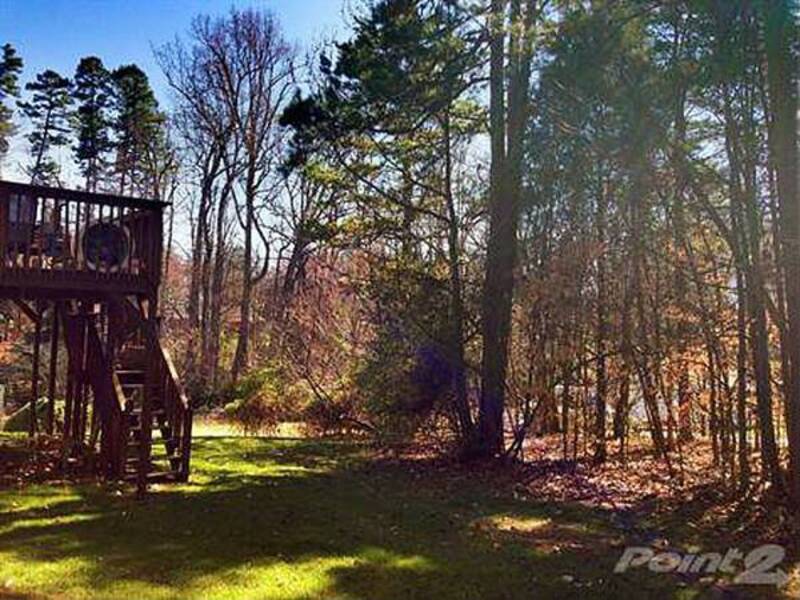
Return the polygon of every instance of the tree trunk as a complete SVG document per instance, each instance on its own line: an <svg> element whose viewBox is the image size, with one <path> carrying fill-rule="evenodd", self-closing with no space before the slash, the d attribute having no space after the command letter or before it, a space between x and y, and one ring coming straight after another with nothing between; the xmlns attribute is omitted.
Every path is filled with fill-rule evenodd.
<svg viewBox="0 0 800 600"><path fill-rule="evenodd" d="M750 486L750 467L747 434L748 423L746 406L747 394L747 361L746 300L743 274L737 269L736 278L737 300L737 392L736 396L737 410L739 478L740 489L745 490Z"/></svg>
<svg viewBox="0 0 800 600"><path fill-rule="evenodd" d="M225 237L225 222L230 194L230 184L226 183L221 195L216 217L215 230L215 249L210 286L211 304L209 312L209 349L206 357L207 365L208 380L212 390L216 390L218 386L218 376L222 326L222 311L224 295L224 285L227 273L226 261L227 257L227 245Z"/></svg>
<svg viewBox="0 0 800 600"><path fill-rule="evenodd" d="M185 363L189 379L188 384L190 389L196 388L199 383L197 379L198 351L200 344L201 307L203 287L204 263L206 251L208 220L212 198L213 181L219 161L211 157L207 157L204 165L197 217L194 229L192 233L192 250L189 291L187 309L187 318L189 329L189 340Z"/></svg>
<svg viewBox="0 0 800 600"><path fill-rule="evenodd" d="M596 368L595 425L595 445L594 460L599 463L605 462L607 456L606 439L606 420L608 381L606 365L607 353L608 323L606 301L607 297L606 248L606 229L607 197L604 182L601 182L598 198L596 219L597 239L600 253L597 259L597 315L596 348L597 355Z"/></svg>
<svg viewBox="0 0 800 600"><path fill-rule="evenodd" d="M249 343L251 324L251 310L253 283L252 273L253 269L253 234L255 214L255 175L251 168L248 173L245 194L244 248L242 270L242 290L239 309L240 320L238 330L238 339L231 371L232 380L236 381L240 374L248 367Z"/></svg>
<svg viewBox="0 0 800 600"><path fill-rule="evenodd" d="M503 416L505 404L505 387L514 285L514 273L517 257L517 234L522 181L523 141L527 119L532 46L531 31L535 8L529 4L523 16L520 0L511 0L511 29L509 49L508 74L504 65L505 33L505 0L492 0L491 20L492 36L490 47L490 117L492 158L490 174L489 231L482 310L483 351L481 365L481 394L477 451L480 455L489 456L503 452ZM506 114L504 96L506 75L508 75L508 109Z"/></svg>
<svg viewBox="0 0 800 600"><path fill-rule="evenodd" d="M489 207L489 233L482 307L483 352L481 366L481 392L479 412L479 436L477 454L490 456L501 452L503 447L503 419L508 338L510 326L511 294L513 287L513 265L516 248L516 225L515 208L506 186L505 62L505 0L492 0L489 26L492 31L490 46L490 137L491 153Z"/></svg>
<svg viewBox="0 0 800 600"><path fill-rule="evenodd" d="M788 322L790 380L787 385L788 399L789 464L791 493L796 503L800 501L800 342L800 243L800 199L798 195L797 102L796 80L797 68L793 47L797 41L797 25L792 3L781 0L768 0L764 5L764 35L768 76L768 86L771 109L770 146L776 171L781 223L782 239Z"/></svg>
<svg viewBox="0 0 800 600"><path fill-rule="evenodd" d="M455 410L458 420L462 443L471 443L473 432L473 425L467 393L464 344L464 323L465 313L463 297L459 235L459 221L452 192L452 165L450 127L450 116L448 112L445 117L443 130L444 134L445 170L445 197L448 213L448 257L450 276L450 318L452 329L450 342L453 367L453 385Z"/></svg>

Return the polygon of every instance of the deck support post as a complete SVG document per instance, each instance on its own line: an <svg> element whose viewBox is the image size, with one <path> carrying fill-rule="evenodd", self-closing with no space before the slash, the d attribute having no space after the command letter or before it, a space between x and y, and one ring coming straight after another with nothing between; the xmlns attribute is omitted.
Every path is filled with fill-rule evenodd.
<svg viewBox="0 0 800 600"><path fill-rule="evenodd" d="M30 406L31 413L29 423L29 433L31 437L36 435L38 422L37 407L39 392L39 367L40 359L41 331L42 311L41 306L37 301L36 312L36 317L34 320L34 335L33 346L32 369L32 381L31 392L32 396Z"/></svg>
<svg viewBox="0 0 800 600"><path fill-rule="evenodd" d="M55 406L58 347L59 323L58 307L55 301L52 305L52 314L49 365L48 390L48 419L47 424L48 434L53 435L55 431Z"/></svg>
<svg viewBox="0 0 800 600"><path fill-rule="evenodd" d="M81 348L81 363L77 399L76 437L74 438L79 441L79 445L82 449L86 441L86 431L88 415L88 379L87 375L88 367L87 363L88 347L88 331L90 314L86 303L81 303L80 310L81 322L81 336L80 340Z"/></svg>

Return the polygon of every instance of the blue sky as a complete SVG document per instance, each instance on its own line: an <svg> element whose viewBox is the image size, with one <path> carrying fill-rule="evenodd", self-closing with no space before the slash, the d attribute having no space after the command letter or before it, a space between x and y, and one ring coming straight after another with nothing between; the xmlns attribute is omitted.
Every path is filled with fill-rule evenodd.
<svg viewBox="0 0 800 600"><path fill-rule="evenodd" d="M65 76L71 77L80 58L89 55L99 56L109 69L123 64L136 63L146 72L162 106L169 107L170 93L160 69L154 59L152 49L186 33L193 17L199 14L215 15L226 13L232 6L270 9L278 16L288 41L297 43L301 48L332 37L342 37L346 32L346 12L357 0L0 0L0 45L9 42L15 47L25 63L22 78L23 84L45 69L53 69ZM10 152L2 173L12 179L23 179L20 169L25 147L22 137L26 126L16 115L23 131L12 139ZM69 168L68 150L62 150L63 156L58 156L64 167Z"/></svg>
<svg viewBox="0 0 800 600"><path fill-rule="evenodd" d="M184 34L195 14L224 14L231 6L268 8L277 14L288 39L306 45L344 32L343 0L52 0L0 0L0 44L10 42L17 48L25 63L24 82L45 68L52 68L67 76L71 76L79 59L87 55L98 55L110 69L121 64L135 62L147 72L160 99L166 100L167 95L163 78L153 58L151 48L172 40L176 34Z"/></svg>

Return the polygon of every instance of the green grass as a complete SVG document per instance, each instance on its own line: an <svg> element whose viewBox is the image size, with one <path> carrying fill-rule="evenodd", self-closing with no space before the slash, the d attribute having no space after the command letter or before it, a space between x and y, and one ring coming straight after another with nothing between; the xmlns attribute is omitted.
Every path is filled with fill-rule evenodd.
<svg viewBox="0 0 800 600"><path fill-rule="evenodd" d="M409 469L408 465L377 463L365 449L349 443L204 436L196 442L192 483L158 488L144 501L134 500L129 490L99 485L46 485L0 490L0 597L167 599L250 598L258 600L316 598L377 599L394 598L477 599L496 598L692 598L709 591L694 584L679 585L678 579L641 570L622 576L611 573L623 544L606 515L583 508L531 504L488 489L479 481L442 471Z"/></svg>

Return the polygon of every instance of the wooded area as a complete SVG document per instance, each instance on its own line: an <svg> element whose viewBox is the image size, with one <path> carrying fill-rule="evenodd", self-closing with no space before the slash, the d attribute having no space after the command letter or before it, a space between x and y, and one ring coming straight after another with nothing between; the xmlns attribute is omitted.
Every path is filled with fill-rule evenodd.
<svg viewBox="0 0 800 600"><path fill-rule="evenodd" d="M171 203L165 215L160 327L197 414L233 424L245 433L271 435L290 422L307 436L340 436L498 476L542 468L541 485L566 473L637 479L634 487L648 488L648 464L665 473L664 486L679 496L708 485L717 507L743 500L781 519L785 539L794 539L800 504L800 191L798 181L798 8L792 0L463 0L372 0L346 10L348 29L342 39L300 48L283 34L277 13L237 8L222 16L199 16L172 41L153 48L170 93L157 99L146 74L134 64L108 68L99 57L84 57L73 74L24 72L24 50L5 44L0 62L0 164L37 184L151 198ZM32 332L19 328L3 361L20 361ZM8 323L20 320L10 305L4 313ZM25 148L25 155L8 152L14 142Z"/></svg>

